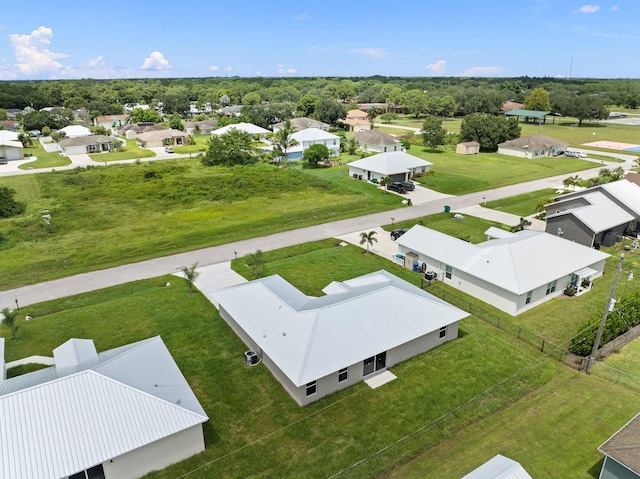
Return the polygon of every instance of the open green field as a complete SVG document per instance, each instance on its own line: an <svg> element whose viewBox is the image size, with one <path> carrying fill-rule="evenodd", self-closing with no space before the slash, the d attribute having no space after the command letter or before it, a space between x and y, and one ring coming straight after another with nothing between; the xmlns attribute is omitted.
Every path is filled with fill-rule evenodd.
<svg viewBox="0 0 640 479"><path fill-rule="evenodd" d="M88 155L94 161L100 163L133 159L155 157L156 155L154 152L148 149L139 147L136 142L136 140L129 139L125 140L121 138L121 140L126 141L126 146L124 147L124 151L118 151Z"/></svg>
<svg viewBox="0 0 640 479"><path fill-rule="evenodd" d="M272 233L398 207L396 195L387 195L368 184L350 179L345 172L334 177L331 172L310 174L303 170L283 169L261 164L250 167L224 168L205 168L195 158L127 165L115 165L42 174L1 178L0 183L18 190L18 199L28 203L27 212L19 217L0 220L2 267L0 271L0 289L44 281L73 274ZM51 229L42 220L40 210L48 209L53 219Z"/></svg>
<svg viewBox="0 0 640 479"><path fill-rule="evenodd" d="M67 157L61 156L59 152L47 152L42 146L37 139L33 141L32 146L24 148L25 159L29 155L37 158L36 160L31 162L20 165L19 168L24 170L48 168L54 168L71 164L71 160Z"/></svg>
<svg viewBox="0 0 640 479"><path fill-rule="evenodd" d="M93 338L99 351L160 334L211 420L204 426L206 451L148 478L209 477L242 478L248 477L317 478L337 477L458 478L499 452L521 462L534 477L593 478L601 460L596 447L636 413L638 395L594 376L579 375L472 316L461 323L460 338L391 368L397 379L373 391L362 383L303 408L298 407L264 366L246 368L242 354L246 348L202 294L188 295L185 281L169 275L21 308L35 319L21 323L17 339L5 341L7 361L31 355L51 355L51 350L71 337ZM419 275L375 255L367 256L356 246L339 247L334 239L265 253L266 274L279 273L307 294L315 294L331 280L342 280L384 268L415 283ZM243 258L233 261L234 269L247 273Z"/></svg>
<svg viewBox="0 0 640 479"><path fill-rule="evenodd" d="M488 201L484 207L502 211L524 217L534 214L538 205L542 202L546 203L558 195L557 189L546 189L533 192L493 201Z"/></svg>

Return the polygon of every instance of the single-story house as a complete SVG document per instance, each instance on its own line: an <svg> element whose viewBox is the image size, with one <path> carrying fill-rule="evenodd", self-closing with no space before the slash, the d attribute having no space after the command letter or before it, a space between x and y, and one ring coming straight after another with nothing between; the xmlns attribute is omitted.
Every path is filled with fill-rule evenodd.
<svg viewBox="0 0 640 479"><path fill-rule="evenodd" d="M89 128L79 125L69 125L57 131L60 133L64 133L66 138L74 138L79 137L88 136L92 134Z"/></svg>
<svg viewBox="0 0 640 479"><path fill-rule="evenodd" d="M90 154L113 151L114 147L112 138L104 135L92 135L88 136L71 138L64 138L59 141L61 154L65 156L81 154Z"/></svg>
<svg viewBox="0 0 640 479"><path fill-rule="evenodd" d="M348 111L347 110L346 119L365 120L368 120L368 113L364 111L357 109L353 109Z"/></svg>
<svg viewBox="0 0 640 479"><path fill-rule="evenodd" d="M467 155L471 155L480 153L480 144L475 141L471 141L467 142L462 142L457 144L456 149L457 154Z"/></svg>
<svg viewBox="0 0 640 479"><path fill-rule="evenodd" d="M19 141L19 133L16 131L0 129L0 140Z"/></svg>
<svg viewBox="0 0 640 479"><path fill-rule="evenodd" d="M417 175L421 175L426 173L433 164L402 151L394 151L396 152L379 153L347 164L349 168L348 173L352 178L365 179L368 181L379 180L384 177L390 177L395 181L405 181Z"/></svg>
<svg viewBox="0 0 640 479"><path fill-rule="evenodd" d="M290 120L292 127L297 131L301 131L308 128L316 128L324 131L328 131L330 126L329 124L313 119L305 117L297 117ZM272 124L272 129L274 133L278 131L283 128L285 122L284 121Z"/></svg>
<svg viewBox="0 0 640 479"><path fill-rule="evenodd" d="M638 414L621 428L603 444L597 449L605 455L599 479L640 479L640 414Z"/></svg>
<svg viewBox="0 0 640 479"><path fill-rule="evenodd" d="M513 156L525 158L535 158L543 156L551 157L556 156L560 153L565 151L567 145L559 141L544 135L539 134L530 136L522 137L498 144L498 153Z"/></svg>
<svg viewBox="0 0 640 479"><path fill-rule="evenodd" d="M23 145L20 141L3 139L0 138L0 158L8 160L20 160L24 158L24 149Z"/></svg>
<svg viewBox="0 0 640 479"><path fill-rule="evenodd" d="M27 109L24 110L15 108L9 108L4 110L7 112L7 119L10 120L16 120L20 114L28 113ZM30 107L26 107L29 108L29 111L34 111Z"/></svg>
<svg viewBox="0 0 640 479"><path fill-rule="evenodd" d="M333 282L324 289L325 296L313 297L304 294L278 275L274 275L218 291L214 294L221 316L250 349L256 352L270 371L299 405L306 405L330 394L358 383L365 378L458 337L458 322L469 314L405 281L382 270L342 282Z"/></svg>
<svg viewBox="0 0 640 479"><path fill-rule="evenodd" d="M225 106L215 111L217 114L228 117L237 117L241 116L242 110L243 105L232 105L230 106Z"/></svg>
<svg viewBox="0 0 640 479"><path fill-rule="evenodd" d="M244 132L248 133L253 136L263 136L268 135L270 131L254 124L242 122L240 123L236 123L225 126L212 131L212 135L221 135L227 133L232 129L235 129Z"/></svg>
<svg viewBox="0 0 640 479"><path fill-rule="evenodd" d="M135 139L139 134L148 132L152 131L156 131L167 130L168 128L162 125L151 122L138 122L140 123L126 124L117 131L120 136L124 136L128 139Z"/></svg>
<svg viewBox="0 0 640 479"><path fill-rule="evenodd" d="M314 144L323 144L328 148L330 157L335 157L340 155L340 137L326 131L316 128L307 128L300 131L296 131L290 137L298 143L287 150L287 160L297 160L301 159L305 150Z"/></svg>
<svg viewBox="0 0 640 479"><path fill-rule="evenodd" d="M210 120L205 120L193 122L189 121L184 123L185 128L185 132L189 135L195 134L196 126L199 131L199 135L210 135L217 127L218 123L218 119L208 119Z"/></svg>
<svg viewBox="0 0 640 479"><path fill-rule="evenodd" d="M113 115L99 116L95 117L93 121L95 126L100 126L106 129L108 133L115 132L125 125L126 125L129 117L128 115L123 114L121 115Z"/></svg>
<svg viewBox="0 0 640 479"><path fill-rule="evenodd" d="M638 220L640 220L640 186L625 179L600 185L584 190L563 195L555 199L553 203L546 206L546 231L551 234L559 235L565 238L590 247L610 246L622 240L622 236L629 234L634 236L638 235Z"/></svg>
<svg viewBox="0 0 640 479"><path fill-rule="evenodd" d="M462 478L463 479L532 479L530 475L527 472L518 462L504 456L498 454Z"/></svg>
<svg viewBox="0 0 640 479"><path fill-rule="evenodd" d="M544 232L525 230L477 244L470 243L422 226L416 225L397 239L398 253L424 264L421 268L436 273L438 278L447 284L514 316L562 294L567 287L574 286L578 295L591 289L592 281L602 275L607 254Z"/></svg>
<svg viewBox="0 0 640 479"><path fill-rule="evenodd" d="M71 339L53 351L53 366L7 379L0 375L0 468L0 477L15 479L83 478L132 479L141 477L154 470L159 470L203 451L205 447L202 425L208 418L161 338L159 336L98 353L92 340ZM4 358L2 354L0 372L5 370Z"/></svg>
<svg viewBox="0 0 640 479"><path fill-rule="evenodd" d="M385 152L404 151L404 148L402 144L395 136L376 130L365 130L357 133L353 136L358 142L361 148L366 150L384 153Z"/></svg>
<svg viewBox="0 0 640 479"><path fill-rule="evenodd" d="M188 134L179 130L171 129L165 129L163 130L150 131L138 134L136 137L136 141L138 145L144 148L161 147L171 145L183 145Z"/></svg>

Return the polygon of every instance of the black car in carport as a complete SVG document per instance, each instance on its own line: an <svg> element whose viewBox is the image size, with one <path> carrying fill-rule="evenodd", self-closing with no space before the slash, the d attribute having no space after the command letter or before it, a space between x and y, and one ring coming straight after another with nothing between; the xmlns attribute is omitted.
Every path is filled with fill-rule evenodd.
<svg viewBox="0 0 640 479"><path fill-rule="evenodd" d="M386 186L389 191L393 191L401 194L405 194L407 193L407 189L399 182L395 182L390 185Z"/></svg>
<svg viewBox="0 0 640 479"><path fill-rule="evenodd" d="M398 182L408 191L414 191L415 189L415 185L413 182L409 181L405 181L401 182Z"/></svg>
<svg viewBox="0 0 640 479"><path fill-rule="evenodd" d="M390 236L392 240L396 240L410 229L406 228L403 228L401 229L397 229L391 230L390 235Z"/></svg>

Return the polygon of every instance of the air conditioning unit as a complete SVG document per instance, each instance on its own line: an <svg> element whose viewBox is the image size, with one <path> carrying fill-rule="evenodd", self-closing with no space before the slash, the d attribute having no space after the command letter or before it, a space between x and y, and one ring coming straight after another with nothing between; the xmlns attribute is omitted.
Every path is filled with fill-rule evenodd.
<svg viewBox="0 0 640 479"><path fill-rule="evenodd" d="M260 358L256 352L252 350L250 350L244 353L244 355L245 361L247 365L252 366L257 364L260 362Z"/></svg>

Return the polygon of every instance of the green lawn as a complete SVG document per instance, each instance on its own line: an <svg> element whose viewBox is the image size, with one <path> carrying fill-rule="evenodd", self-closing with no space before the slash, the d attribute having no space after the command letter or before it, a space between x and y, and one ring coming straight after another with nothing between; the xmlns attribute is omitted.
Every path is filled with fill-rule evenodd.
<svg viewBox="0 0 640 479"><path fill-rule="evenodd" d="M208 143L208 141L211 137L211 135L199 135L194 137L195 139L195 144L191 145L177 146L174 147L174 152L177 154L189 154L200 153L206 151Z"/></svg>
<svg viewBox="0 0 640 479"><path fill-rule="evenodd" d="M24 170L48 168L54 168L71 164L71 160L67 157L61 156L59 152L46 152L38 140L34 140L31 147L24 148L25 158L30 155L37 158L36 160L20 165L19 168Z"/></svg>
<svg viewBox="0 0 640 479"><path fill-rule="evenodd" d="M559 194L556 189L546 189L493 201L488 201L484 207L502 211L524 217L536 213L537 206L542 202L548 202Z"/></svg>
<svg viewBox="0 0 640 479"><path fill-rule="evenodd" d="M157 156L154 152L148 149L139 147L135 140L127 139L124 151L118 151L103 153L89 155L92 160L98 163L117 161L141 158L147 158Z"/></svg>
<svg viewBox="0 0 640 479"><path fill-rule="evenodd" d="M27 212L19 217L0 220L2 267L0 271L0 287L5 289L73 274L277 232L398 207L395 196L385 194L370 185L347 178L345 167L312 171L279 168L261 164L252 167L206 168L193 158L140 164L110 166L34 175L0 178L0 184L17 189L18 198L28 203ZM40 216L43 209L51 211L53 227L48 228Z"/></svg>

